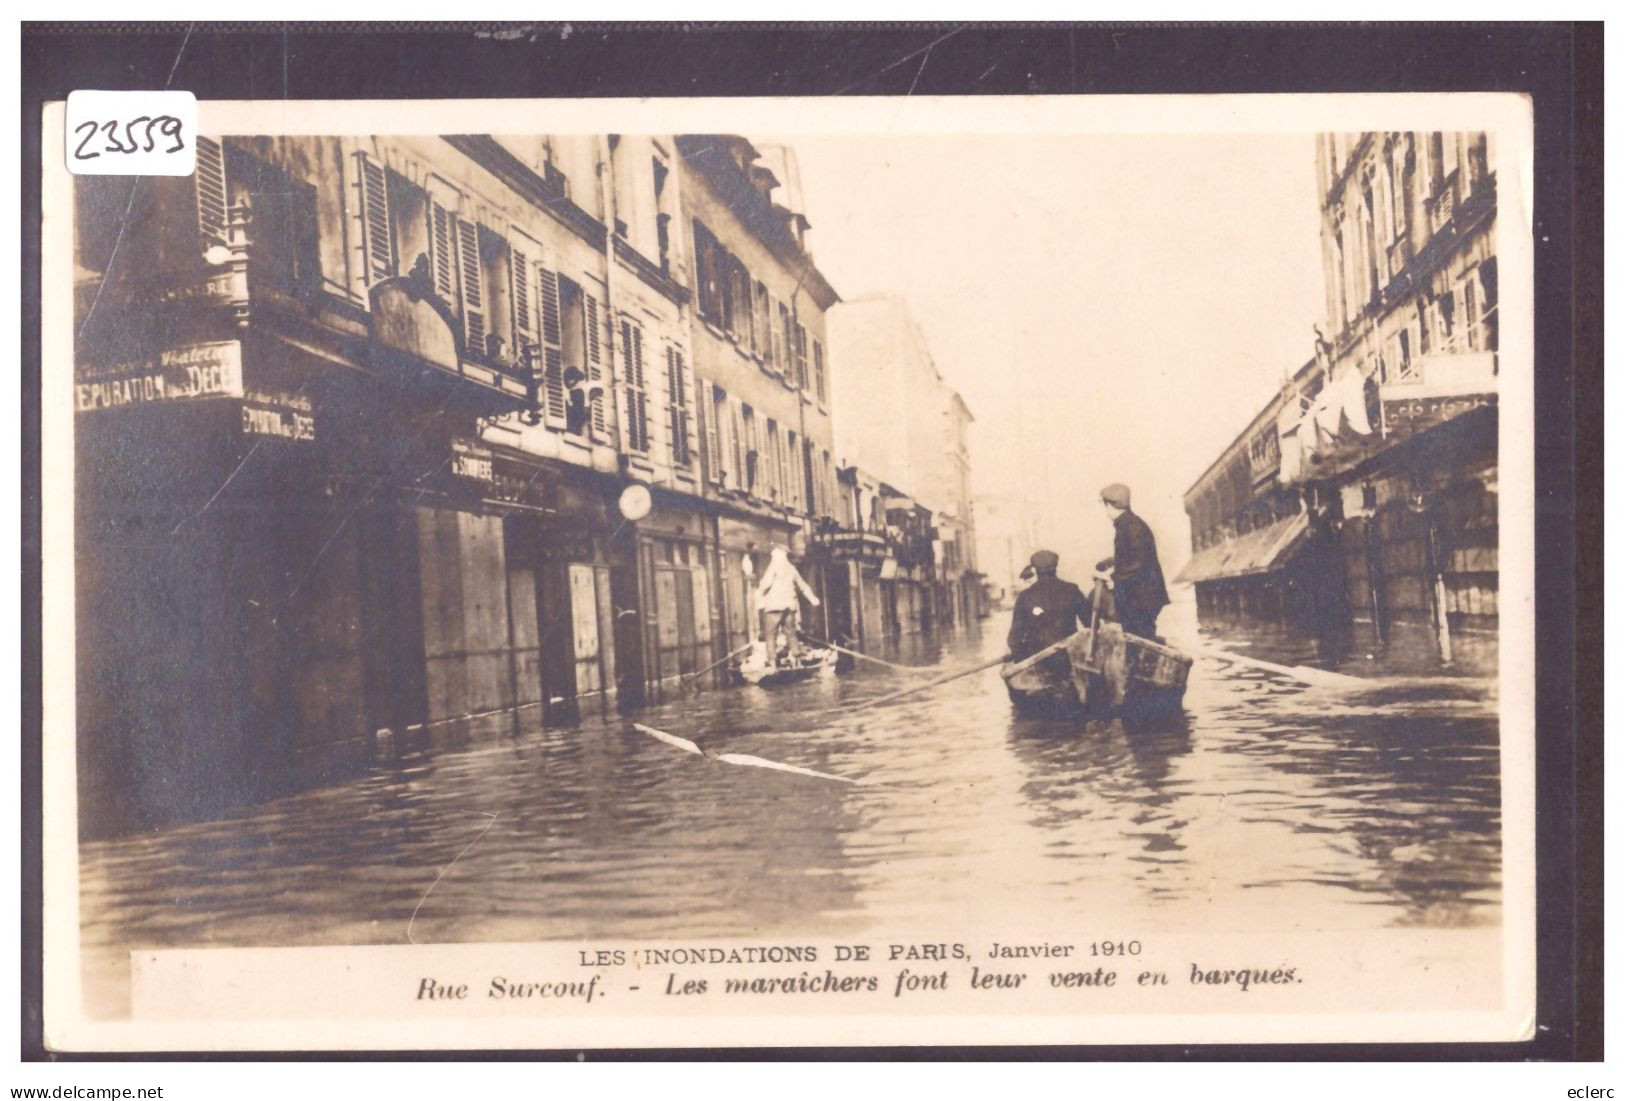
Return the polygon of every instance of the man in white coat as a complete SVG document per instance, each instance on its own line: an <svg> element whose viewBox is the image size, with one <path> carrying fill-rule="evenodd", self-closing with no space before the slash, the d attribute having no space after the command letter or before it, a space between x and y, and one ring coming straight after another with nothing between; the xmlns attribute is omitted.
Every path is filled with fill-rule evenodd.
<svg viewBox="0 0 1625 1101"><path fill-rule="evenodd" d="M798 594L804 596L814 608L820 605L819 599L790 561L785 547L775 544L772 549L769 562L758 585L758 608L763 614L765 640L776 661L785 655L799 652L797 621L799 610Z"/></svg>

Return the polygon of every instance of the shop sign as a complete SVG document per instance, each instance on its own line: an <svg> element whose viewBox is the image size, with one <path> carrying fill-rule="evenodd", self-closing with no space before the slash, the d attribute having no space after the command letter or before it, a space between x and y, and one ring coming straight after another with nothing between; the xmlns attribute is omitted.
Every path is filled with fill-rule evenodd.
<svg viewBox="0 0 1625 1101"><path fill-rule="evenodd" d="M245 435L299 442L313 442L316 437L314 415L309 397L303 394L269 391L248 390L244 396L242 411L242 429Z"/></svg>
<svg viewBox="0 0 1625 1101"><path fill-rule="evenodd" d="M155 366L150 362L81 367L75 389L76 410L81 412L137 405L222 397L242 397L241 344L235 340L190 345L162 351Z"/></svg>
<svg viewBox="0 0 1625 1101"><path fill-rule="evenodd" d="M453 440L451 447L452 453L451 472L454 476L480 482L488 485L494 481L494 468L492 452L488 449L463 440Z"/></svg>
<svg viewBox="0 0 1625 1101"><path fill-rule="evenodd" d="M247 300L246 286L239 288L236 284L243 281L242 276L230 270L207 277L204 281L164 289L160 294L160 300L166 303L200 303L212 305L235 301Z"/></svg>
<svg viewBox="0 0 1625 1101"><path fill-rule="evenodd" d="M1398 399L1383 397L1383 420L1389 434L1409 434L1451 420L1475 409L1494 404L1496 395L1487 393L1433 396L1422 396Z"/></svg>

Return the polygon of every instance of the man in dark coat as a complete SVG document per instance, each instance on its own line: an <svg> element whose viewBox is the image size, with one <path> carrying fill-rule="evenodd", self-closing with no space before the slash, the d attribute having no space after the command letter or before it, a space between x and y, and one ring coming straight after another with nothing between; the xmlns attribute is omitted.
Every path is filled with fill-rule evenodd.
<svg viewBox="0 0 1625 1101"><path fill-rule="evenodd" d="M1098 564L1098 570L1111 570L1116 614L1125 632L1147 639L1155 638L1155 625L1161 608L1170 603L1153 536L1145 522L1130 510L1130 489L1125 485L1116 482L1101 490L1101 501L1113 519L1115 530L1114 555Z"/></svg>
<svg viewBox="0 0 1625 1101"><path fill-rule="evenodd" d="M1040 550L1031 556L1031 567L1036 575L1032 584L1017 595L1008 643L1011 661L1020 660L1074 633L1080 625L1088 625L1091 613L1090 601L1077 586L1057 577L1058 557L1054 552Z"/></svg>

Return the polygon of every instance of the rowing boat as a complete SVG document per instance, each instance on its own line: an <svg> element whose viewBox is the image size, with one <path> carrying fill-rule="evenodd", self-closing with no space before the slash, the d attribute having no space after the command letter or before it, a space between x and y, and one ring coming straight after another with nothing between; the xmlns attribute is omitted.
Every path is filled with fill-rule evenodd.
<svg viewBox="0 0 1625 1101"><path fill-rule="evenodd" d="M834 675L839 655L833 648L809 648L778 661L771 660L767 654L765 645L757 643L734 669L735 674L743 683L764 687L773 687L805 680L824 674Z"/></svg>
<svg viewBox="0 0 1625 1101"><path fill-rule="evenodd" d="M1104 622L1081 628L1066 639L1019 661L1006 663L1000 671L1015 709L1025 715L1044 717L1076 717L1084 714L1150 716L1176 712L1181 708L1192 659L1181 652L1156 641L1125 633L1118 623Z"/></svg>

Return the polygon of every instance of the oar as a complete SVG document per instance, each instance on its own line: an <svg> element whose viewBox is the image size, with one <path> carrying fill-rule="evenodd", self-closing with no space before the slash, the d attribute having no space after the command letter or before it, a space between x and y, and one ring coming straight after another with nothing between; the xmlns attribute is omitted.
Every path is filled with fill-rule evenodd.
<svg viewBox="0 0 1625 1101"><path fill-rule="evenodd" d="M1201 655L1217 660L1256 668L1262 671L1273 673L1311 686L1346 689L1369 687L1368 682L1360 678L1303 665L1290 667L1254 658L1246 657L1216 648L1203 647L1196 651Z"/></svg>
<svg viewBox="0 0 1625 1101"><path fill-rule="evenodd" d="M679 689L686 690L689 681L702 676L729 661L745 653L751 649L753 643L747 643L745 646L725 656L704 669L681 678L679 684Z"/></svg>
<svg viewBox="0 0 1625 1101"><path fill-rule="evenodd" d="M926 682L918 684L860 704L842 713L851 714L927 689L943 685L986 670L1005 663L1008 659L1008 655L1002 655L997 659Z"/></svg>
<svg viewBox="0 0 1625 1101"><path fill-rule="evenodd" d="M841 646L835 643L821 640L813 636L801 633L803 640L855 658L868 661L895 670L917 674L922 673L924 669L918 666L907 666L893 663L856 651Z"/></svg>

